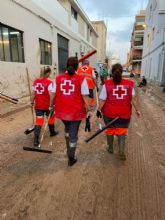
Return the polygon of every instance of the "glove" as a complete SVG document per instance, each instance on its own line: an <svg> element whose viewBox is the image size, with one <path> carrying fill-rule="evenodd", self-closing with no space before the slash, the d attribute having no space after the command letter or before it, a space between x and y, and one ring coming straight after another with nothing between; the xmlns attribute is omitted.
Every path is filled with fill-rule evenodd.
<svg viewBox="0 0 165 220"><path fill-rule="evenodd" d="M96 88L97 92L99 92L99 88L97 86Z"/></svg>
<svg viewBox="0 0 165 220"><path fill-rule="evenodd" d="M98 117L96 118L102 118L102 114L101 111L97 110L96 116Z"/></svg>
<svg viewBox="0 0 165 220"><path fill-rule="evenodd" d="M91 130L90 121L90 117L87 117L86 119L85 132L88 132L86 131L90 132Z"/></svg>

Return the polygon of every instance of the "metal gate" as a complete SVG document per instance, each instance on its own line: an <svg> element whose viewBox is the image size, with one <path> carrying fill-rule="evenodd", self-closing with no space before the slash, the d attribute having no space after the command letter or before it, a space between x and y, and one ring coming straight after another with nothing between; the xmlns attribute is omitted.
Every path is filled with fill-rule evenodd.
<svg viewBox="0 0 165 220"><path fill-rule="evenodd" d="M64 73L66 69L66 65L68 57L68 50L69 40L59 34L58 34L57 38L58 36L58 65L59 73Z"/></svg>

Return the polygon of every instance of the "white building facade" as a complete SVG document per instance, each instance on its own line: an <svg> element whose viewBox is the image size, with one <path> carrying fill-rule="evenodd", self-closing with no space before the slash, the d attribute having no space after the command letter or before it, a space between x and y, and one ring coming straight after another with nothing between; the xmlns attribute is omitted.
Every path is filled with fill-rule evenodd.
<svg viewBox="0 0 165 220"><path fill-rule="evenodd" d="M107 29L106 25L104 21L92 21L92 25L93 25L95 29L98 34L97 45L97 62L100 63L105 63L105 60L107 56L106 55L106 43L107 33Z"/></svg>
<svg viewBox="0 0 165 220"><path fill-rule="evenodd" d="M142 65L142 75L145 75L147 79L148 79L154 83L164 86L165 84L165 0L149 0L149 2L146 10L146 14L145 27L146 25L144 36L143 54Z"/></svg>
<svg viewBox="0 0 165 220"><path fill-rule="evenodd" d="M111 68L114 64L120 63L120 59L119 55L115 54L112 54L111 58L110 59Z"/></svg>
<svg viewBox="0 0 165 220"><path fill-rule="evenodd" d="M96 49L98 36L89 19L75 0L48 0L50 1L42 0L6 0L1 2L0 13L0 90L7 94L19 97L26 96L28 93L26 70L27 67L32 81L33 80L40 75L40 67L50 65L52 69L56 69L55 74L65 71L66 61L69 56L78 56L79 59L83 53L84 54ZM96 66L96 54L90 58L91 65Z"/></svg>

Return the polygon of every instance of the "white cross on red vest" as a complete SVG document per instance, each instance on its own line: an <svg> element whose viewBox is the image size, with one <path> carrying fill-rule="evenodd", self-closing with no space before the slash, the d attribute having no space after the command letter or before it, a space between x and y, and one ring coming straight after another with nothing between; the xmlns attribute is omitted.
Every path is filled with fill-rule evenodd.
<svg viewBox="0 0 165 220"><path fill-rule="evenodd" d="M87 66L83 66L80 68L84 71L82 72L86 72L88 69L88 67Z"/></svg>
<svg viewBox="0 0 165 220"><path fill-rule="evenodd" d="M113 89L113 95L116 96L117 99L123 99L123 97L127 95L127 91L124 87L123 85L117 85L116 89Z"/></svg>
<svg viewBox="0 0 165 220"><path fill-rule="evenodd" d="M70 95L72 91L73 93L75 89L75 85L71 83L73 82L70 80L64 80L63 84L60 85L60 88L64 95Z"/></svg>
<svg viewBox="0 0 165 220"><path fill-rule="evenodd" d="M35 90L37 93L38 94L43 94L44 90L44 85L43 87L42 83L37 83L35 86Z"/></svg>

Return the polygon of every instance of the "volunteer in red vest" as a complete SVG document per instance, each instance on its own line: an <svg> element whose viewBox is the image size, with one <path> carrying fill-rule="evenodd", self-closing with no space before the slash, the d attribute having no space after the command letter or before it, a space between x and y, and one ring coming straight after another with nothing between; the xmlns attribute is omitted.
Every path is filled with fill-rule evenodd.
<svg viewBox="0 0 165 220"><path fill-rule="evenodd" d="M84 60L82 63L82 66L78 68L77 73L78 74L84 76L86 78L89 90L89 99L90 97L89 103L90 105L94 105L94 92L95 84L97 88L97 84L95 72L93 68L89 66L89 62L88 60Z"/></svg>
<svg viewBox="0 0 165 220"><path fill-rule="evenodd" d="M118 136L119 156L120 159L124 160L126 159L125 152L125 141L126 137L128 134L128 127L130 122L132 111L131 113L132 105L133 105L135 109L137 115L140 116L140 112L138 108L135 92L134 86L134 82L131 80L126 79L122 78L122 72L123 70L121 65L119 64L115 64L112 68L112 79L108 80L105 81L105 85L103 85L99 98L100 100L99 109L97 112L97 117L102 117L103 114L103 116L105 124L106 124L112 120L117 117L119 117L106 131L108 148L107 149L109 153L113 153L113 147L114 135Z"/></svg>
<svg viewBox="0 0 165 220"><path fill-rule="evenodd" d="M91 116L90 108L88 104L89 99L88 94L89 96L89 91L86 79L82 76L75 73L78 67L78 59L75 57L69 57L67 63L67 71L63 74L59 74L55 79L53 83L51 102L51 107L53 107L53 102L55 107L55 117L60 119L64 123L65 129L65 135L67 151L68 159L68 165L71 166L77 162L77 159L75 155L76 148L78 136L78 132L80 124L83 118Z"/></svg>
<svg viewBox="0 0 165 220"><path fill-rule="evenodd" d="M50 67L46 67L41 70L41 77L36 79L33 84L32 91L33 89L32 98L32 106L34 103L34 106L36 114L36 118L34 134L34 146L38 146L39 144L39 138L41 129L44 123L44 118L45 114L48 118L49 115L49 111L50 99L49 91L51 90L52 86L51 87L52 81L49 79L48 79L51 73L51 69ZM50 134L50 136L54 136L58 134L54 127L54 120L55 122L54 116L53 116L49 118L48 123Z"/></svg>

